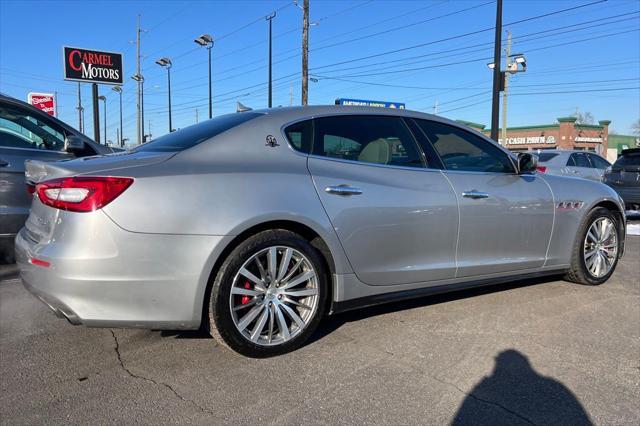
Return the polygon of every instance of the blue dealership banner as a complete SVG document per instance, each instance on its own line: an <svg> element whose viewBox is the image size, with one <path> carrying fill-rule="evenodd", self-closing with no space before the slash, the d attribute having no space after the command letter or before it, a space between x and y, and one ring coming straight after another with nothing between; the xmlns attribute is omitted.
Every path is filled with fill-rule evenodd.
<svg viewBox="0 0 640 426"><path fill-rule="evenodd" d="M405 104L398 102L379 101L371 100L365 100L342 98L340 98L335 101L335 105L356 106L361 106L376 107L398 109L405 109Z"/></svg>

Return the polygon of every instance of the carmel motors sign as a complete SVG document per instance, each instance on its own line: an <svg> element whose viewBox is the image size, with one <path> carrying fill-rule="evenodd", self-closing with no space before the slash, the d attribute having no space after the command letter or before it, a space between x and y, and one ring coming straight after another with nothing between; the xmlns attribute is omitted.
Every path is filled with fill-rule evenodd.
<svg viewBox="0 0 640 426"><path fill-rule="evenodd" d="M121 53L91 50L80 48L63 46L64 79L75 81L119 85L123 85L123 62Z"/></svg>
<svg viewBox="0 0 640 426"><path fill-rule="evenodd" d="M540 144L555 144L556 142L554 136L533 136L531 137L512 137L506 139L506 145L517 145ZM499 139L499 143L503 145L503 139Z"/></svg>

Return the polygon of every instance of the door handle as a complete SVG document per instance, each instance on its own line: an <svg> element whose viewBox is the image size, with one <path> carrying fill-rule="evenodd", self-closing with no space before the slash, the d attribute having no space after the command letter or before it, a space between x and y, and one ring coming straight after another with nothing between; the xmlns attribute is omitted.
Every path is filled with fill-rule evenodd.
<svg viewBox="0 0 640 426"><path fill-rule="evenodd" d="M488 198L489 194L485 192L481 192L474 190L470 191L462 192L462 196L466 198L479 199Z"/></svg>
<svg viewBox="0 0 640 426"><path fill-rule="evenodd" d="M7 167L11 164L10 163L4 160L0 159L0 167Z"/></svg>
<svg viewBox="0 0 640 426"><path fill-rule="evenodd" d="M325 187L325 192L331 194L343 196L359 195L362 194L362 190L358 188L343 184L339 185Z"/></svg>

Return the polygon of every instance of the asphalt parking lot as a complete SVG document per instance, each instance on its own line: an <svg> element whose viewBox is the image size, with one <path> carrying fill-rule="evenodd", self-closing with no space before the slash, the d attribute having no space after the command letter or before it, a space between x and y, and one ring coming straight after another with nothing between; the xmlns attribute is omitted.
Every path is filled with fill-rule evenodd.
<svg viewBox="0 0 640 426"><path fill-rule="evenodd" d="M0 269L0 417L2 424L83 423L157 424L161 423L308 424L503 424L640 424L640 236L628 236L626 254L611 280L599 287L586 287L555 280L523 282L388 305L336 316L325 321L311 343L292 354L265 360L247 359L216 345L213 340L198 332L185 333L77 327L57 318L41 303L25 291L8 266Z"/></svg>

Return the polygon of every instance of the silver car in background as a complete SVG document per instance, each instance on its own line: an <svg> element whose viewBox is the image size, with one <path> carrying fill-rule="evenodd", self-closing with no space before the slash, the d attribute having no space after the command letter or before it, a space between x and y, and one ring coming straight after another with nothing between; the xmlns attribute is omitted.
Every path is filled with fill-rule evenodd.
<svg viewBox="0 0 640 426"><path fill-rule="evenodd" d="M516 157L479 133L440 117L410 111L359 107L319 106L252 111L221 116L160 138L126 153L57 163L27 162L27 178L36 185L29 219L16 238L16 255L24 285L59 315L73 323L91 326L173 329L206 328L218 341L247 356L261 357L279 354L301 346L325 315L379 303L538 276L560 274L577 283L596 285L608 280L624 250L624 217L621 199L614 190L598 182L536 173L536 157L526 152Z"/></svg>
<svg viewBox="0 0 640 426"><path fill-rule="evenodd" d="M597 154L588 151L570 150L545 150L538 153L538 171L544 173L565 176L579 177L600 182L603 178L605 172L611 165L607 160Z"/></svg>

